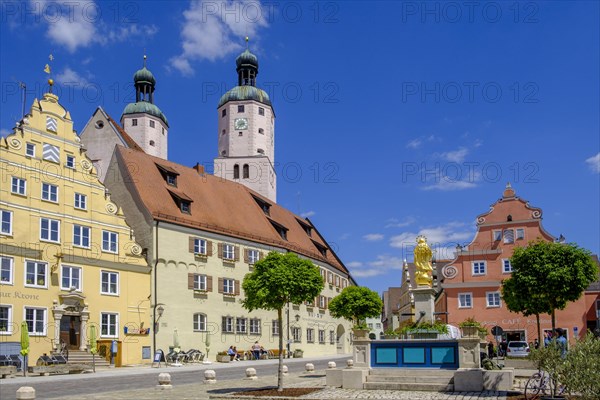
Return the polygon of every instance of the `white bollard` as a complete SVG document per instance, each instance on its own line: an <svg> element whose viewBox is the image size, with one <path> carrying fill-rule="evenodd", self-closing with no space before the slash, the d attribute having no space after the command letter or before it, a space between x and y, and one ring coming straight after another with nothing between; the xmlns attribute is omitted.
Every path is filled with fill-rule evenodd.
<svg viewBox="0 0 600 400"><path fill-rule="evenodd" d="M283 365L282 368L282 374L285 375L283 376L288 375L288 367L285 365Z"/></svg>
<svg viewBox="0 0 600 400"><path fill-rule="evenodd" d="M34 388L26 386L27 387L20 387L16 392L16 399L19 400L32 400L36 399L36 392Z"/></svg>
<svg viewBox="0 0 600 400"><path fill-rule="evenodd" d="M349 359L346 361L347 367L348 368L353 368L354 364L354 363L353 359Z"/></svg>
<svg viewBox="0 0 600 400"><path fill-rule="evenodd" d="M204 373L204 383L207 384L213 384L217 382L216 378L216 374L214 370L205 370Z"/></svg>
<svg viewBox="0 0 600 400"><path fill-rule="evenodd" d="M170 374L165 372L166 373L160 373L158 376L158 384L155 388L163 390L166 389L171 389L172 387L171 382L171 378Z"/></svg>
<svg viewBox="0 0 600 400"><path fill-rule="evenodd" d="M311 373L314 372L314 364L310 363L308 363L305 365L305 369L307 373Z"/></svg>
<svg viewBox="0 0 600 400"><path fill-rule="evenodd" d="M328 362L328 367L329 369L333 369L336 368L336 363L332 361L330 362Z"/></svg>
<svg viewBox="0 0 600 400"><path fill-rule="evenodd" d="M256 375L256 369L254 368L247 368L245 372L246 376L245 380L256 380L258 379Z"/></svg>

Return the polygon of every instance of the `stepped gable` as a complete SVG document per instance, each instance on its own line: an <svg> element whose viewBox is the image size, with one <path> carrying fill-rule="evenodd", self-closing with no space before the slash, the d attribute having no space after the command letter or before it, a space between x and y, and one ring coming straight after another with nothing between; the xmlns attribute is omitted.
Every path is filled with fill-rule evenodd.
<svg viewBox="0 0 600 400"><path fill-rule="evenodd" d="M156 220L174 223L233 237L284 248L305 256L328 263L344 273L348 271L310 221L294 214L241 184L200 172L196 169L188 167L121 146L116 146L116 156L124 175L130 175L124 179L134 188L147 211ZM177 188L166 183L160 170L177 173ZM191 214L182 213L174 197L191 201ZM272 223L287 228L287 240L283 240ZM259 204L259 201L270 205L268 217ZM312 228L310 237L299 221ZM327 250L324 257L315 243Z"/></svg>

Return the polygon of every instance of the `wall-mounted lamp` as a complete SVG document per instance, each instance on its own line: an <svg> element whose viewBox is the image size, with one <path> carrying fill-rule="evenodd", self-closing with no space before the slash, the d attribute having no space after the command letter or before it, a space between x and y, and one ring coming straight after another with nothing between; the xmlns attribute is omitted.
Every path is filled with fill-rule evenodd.
<svg viewBox="0 0 600 400"><path fill-rule="evenodd" d="M298 314L295 315L295 319L298 323L300 319L300 315Z"/></svg>
<svg viewBox="0 0 600 400"><path fill-rule="evenodd" d="M156 310L157 312L158 317L157 321L158 323L158 321L162 316L164 312L164 307L163 309L162 305L159 305Z"/></svg>

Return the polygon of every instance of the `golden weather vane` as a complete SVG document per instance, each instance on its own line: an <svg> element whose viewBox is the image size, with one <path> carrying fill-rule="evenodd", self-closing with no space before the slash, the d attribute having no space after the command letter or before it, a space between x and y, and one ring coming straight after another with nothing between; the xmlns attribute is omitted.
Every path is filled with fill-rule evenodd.
<svg viewBox="0 0 600 400"><path fill-rule="evenodd" d="M49 75L48 81L49 87L49 92L52 93L52 89L54 82L51 76L52 71L51 70L51 65L50 65L54 59L53 55L51 53L48 58L49 58L49 63L46 64L43 71Z"/></svg>

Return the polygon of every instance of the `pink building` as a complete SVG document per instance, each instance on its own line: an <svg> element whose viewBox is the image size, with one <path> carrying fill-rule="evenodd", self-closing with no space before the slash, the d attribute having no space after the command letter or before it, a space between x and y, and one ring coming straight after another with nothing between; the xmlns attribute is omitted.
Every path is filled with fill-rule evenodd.
<svg viewBox="0 0 600 400"><path fill-rule="evenodd" d="M505 340L525 340L532 343L537 337L537 325L535 316L526 317L521 314L510 312L504 303L501 294L501 281L509 277L512 270L509 260L516 246L525 246L531 241L538 239L553 241L557 239L545 230L541 224L542 210L531 206L528 202L516 196L513 188L508 184L501 198L492 205L490 211L477 217L477 232L471 243L458 251L455 260L443 267L441 272L442 290L436 302L436 312L447 312L448 323L456 325L470 316L484 324L490 330L494 325L503 328ZM569 340L582 334L588 329L596 327L598 311L600 307L600 294L594 283L579 300L569 304L567 308L556 313L556 326L566 330ZM551 320L549 315L540 315L542 331L551 329Z"/></svg>

